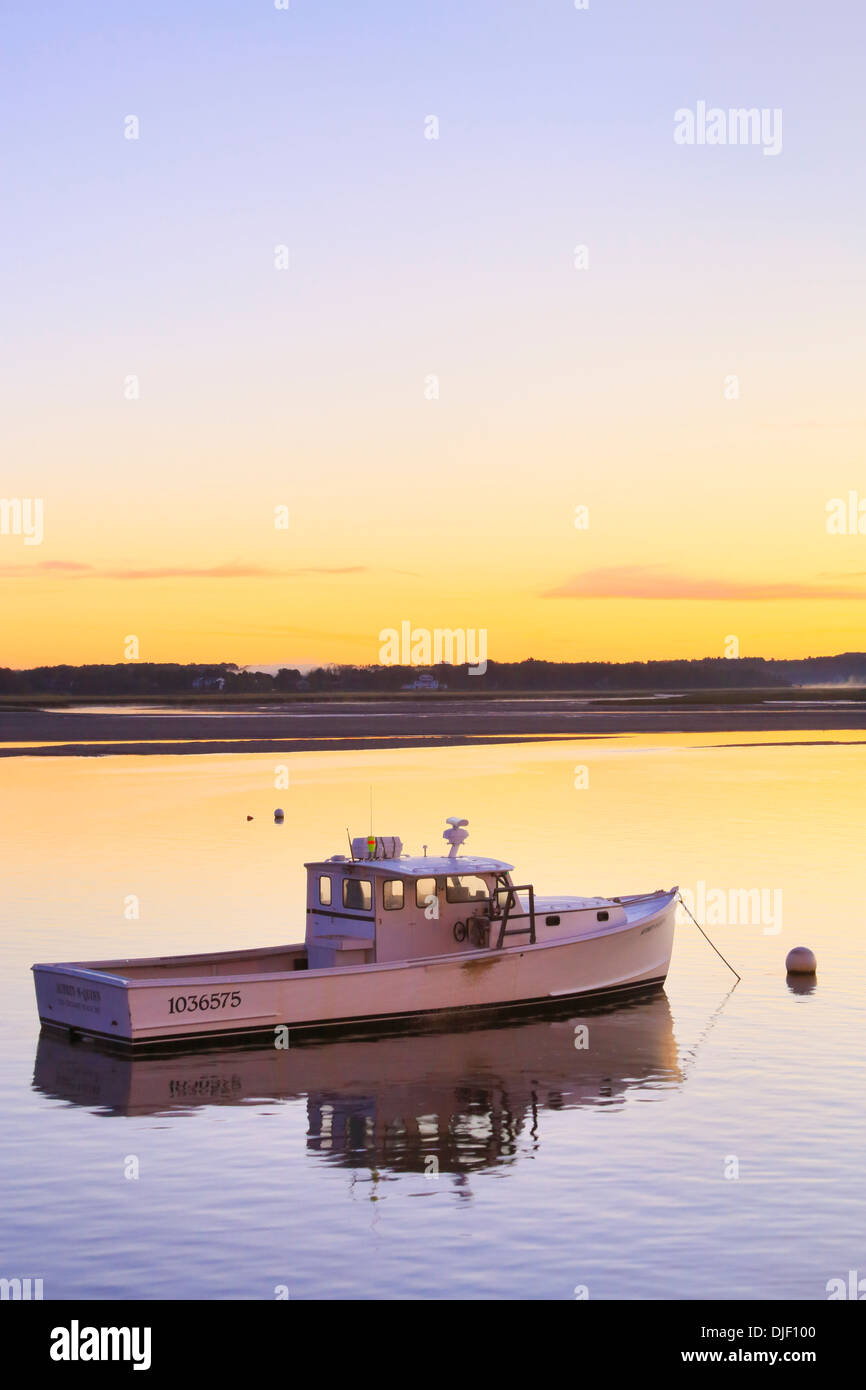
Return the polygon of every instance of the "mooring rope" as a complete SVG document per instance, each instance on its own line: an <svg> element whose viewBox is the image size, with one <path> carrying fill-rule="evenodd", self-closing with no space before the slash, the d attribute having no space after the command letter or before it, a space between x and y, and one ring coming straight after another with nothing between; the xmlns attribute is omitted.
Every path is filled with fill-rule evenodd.
<svg viewBox="0 0 866 1390"><path fill-rule="evenodd" d="M742 978L730 963L722 954L715 945L693 915L684 900L681 892L678 892L678 898L680 903L694 924L711 946L714 951L735 976L739 983Z"/></svg>

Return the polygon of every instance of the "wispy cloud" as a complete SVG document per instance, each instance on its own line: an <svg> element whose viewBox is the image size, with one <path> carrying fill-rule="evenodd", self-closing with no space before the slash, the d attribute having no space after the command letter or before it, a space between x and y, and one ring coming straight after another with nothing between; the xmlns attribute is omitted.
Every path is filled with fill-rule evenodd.
<svg viewBox="0 0 866 1390"><path fill-rule="evenodd" d="M93 567L88 564L72 561L57 560L40 562L35 566L8 566L0 567L0 572L10 569L18 569L24 571L34 568L40 570L62 572L89 571Z"/></svg>
<svg viewBox="0 0 866 1390"><path fill-rule="evenodd" d="M790 582L768 583L763 581L737 580L695 576L674 572L662 566L646 565L623 565L587 570L542 593L542 598L764 601L790 600L855 599L866 600L866 587L840 583Z"/></svg>
<svg viewBox="0 0 866 1390"><path fill-rule="evenodd" d="M71 578L99 580L224 579L268 578L293 578L320 575L348 575L369 572L371 567L363 565L337 566L312 566L288 568L276 568L233 561L208 567L180 566L150 567L103 567L72 561L55 560L26 564L14 564L0 565L0 578L30 578L67 576Z"/></svg>
<svg viewBox="0 0 866 1390"><path fill-rule="evenodd" d="M120 580L137 580L174 578L193 579L284 578L303 577L314 575L336 575L364 573L369 567L360 565L335 567L327 566L315 566L280 569L257 565L231 562L208 567L121 568L97 571L92 577Z"/></svg>

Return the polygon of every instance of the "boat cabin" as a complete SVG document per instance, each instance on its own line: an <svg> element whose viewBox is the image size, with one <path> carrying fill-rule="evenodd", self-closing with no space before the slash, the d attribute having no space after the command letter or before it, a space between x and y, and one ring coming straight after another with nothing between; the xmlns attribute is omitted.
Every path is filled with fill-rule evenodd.
<svg viewBox="0 0 866 1390"><path fill-rule="evenodd" d="M451 828L443 833L452 845L449 856L404 856L399 837L372 836L351 841L351 856L339 855L306 864L307 876L306 944L309 970L398 961L475 950L497 943L498 926L504 914L514 918L527 916L511 881L512 865L500 860L456 854L458 846L466 839L465 822L452 817Z"/></svg>

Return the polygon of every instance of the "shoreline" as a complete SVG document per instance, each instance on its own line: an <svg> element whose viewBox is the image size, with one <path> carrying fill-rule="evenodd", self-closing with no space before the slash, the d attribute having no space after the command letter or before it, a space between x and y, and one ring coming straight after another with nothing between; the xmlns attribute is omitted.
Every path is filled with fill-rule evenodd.
<svg viewBox="0 0 866 1390"><path fill-rule="evenodd" d="M232 710L205 713L195 708L130 712L107 710L80 711L0 709L0 757L40 756L179 755L320 751L465 745L657 733L818 732L866 731L866 702L808 701L809 708L760 704L745 705L685 706L675 699L636 706L588 707L582 699L545 699L511 700L505 708L501 701L439 702L435 706L409 702L310 703L279 710Z"/></svg>

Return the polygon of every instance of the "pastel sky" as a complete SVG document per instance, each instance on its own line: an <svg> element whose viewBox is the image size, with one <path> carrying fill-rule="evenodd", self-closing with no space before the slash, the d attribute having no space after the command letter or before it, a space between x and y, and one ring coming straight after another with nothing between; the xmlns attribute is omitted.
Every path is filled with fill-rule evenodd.
<svg viewBox="0 0 866 1390"><path fill-rule="evenodd" d="M860 4L735 0L720 4L488 0L290 0L151 0L139 5L7 2L3 18L2 408L0 499L43 499L44 539L0 533L0 665L120 660L133 633L143 660L377 661L382 628L486 628L489 658L606 659L721 655L731 634L744 654L791 656L866 648L866 558L864 176L866 17ZM675 112L698 106L781 110L782 148L675 143ZM826 529L831 501L843 498L856 524L842 535Z"/></svg>

